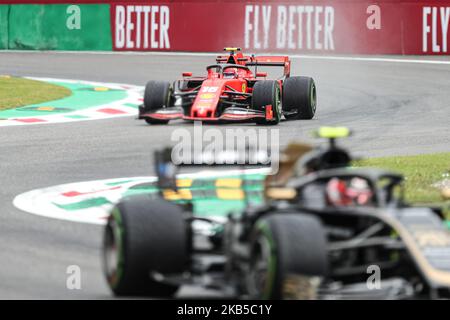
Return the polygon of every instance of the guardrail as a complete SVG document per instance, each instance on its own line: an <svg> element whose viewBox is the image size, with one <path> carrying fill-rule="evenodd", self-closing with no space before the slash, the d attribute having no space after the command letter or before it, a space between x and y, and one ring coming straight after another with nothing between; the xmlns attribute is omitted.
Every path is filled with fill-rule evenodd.
<svg viewBox="0 0 450 320"><path fill-rule="evenodd" d="M72 5L60 0L40 0L38 5L31 1L0 1L0 48L15 49L78 50L159 51L219 51L226 45L239 46L249 51L260 52L311 53L328 54L421 54L448 55L449 49L450 1L379 0L375 3L364 0L328 1L323 0L309 1L296 0L276 1L250 0L246 2L218 0L214 1L192 0L145 1L141 0L82 0Z"/></svg>

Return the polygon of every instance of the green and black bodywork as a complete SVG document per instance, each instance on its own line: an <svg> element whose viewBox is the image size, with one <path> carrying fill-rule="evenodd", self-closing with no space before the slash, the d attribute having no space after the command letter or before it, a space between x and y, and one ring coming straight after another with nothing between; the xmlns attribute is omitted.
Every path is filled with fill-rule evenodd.
<svg viewBox="0 0 450 320"><path fill-rule="evenodd" d="M351 132L344 128L320 128L318 136L331 140L327 148L313 149L300 145L287 147L278 174L250 173L236 173L222 180L204 178L216 192L215 203L199 214L202 201L215 200L210 198L194 199L192 186L178 175L179 168L172 165L168 150L155 153L155 165L161 192L151 195L138 195L124 199L115 206L106 226L104 242L104 271L109 284L115 295L143 295L173 297L180 287L187 284L218 290L227 296L238 298L271 299L377 299L450 298L450 232L445 226L442 214L438 209L411 207L403 201L403 177L396 173L374 168L354 168L350 166L352 158L347 151L336 146L335 139L346 136ZM338 188L330 190L330 186L338 186L353 180L364 185L371 196L361 203L336 203L329 199ZM220 197L237 201L227 211L219 207L226 201ZM215 207L230 214L214 216Z"/></svg>

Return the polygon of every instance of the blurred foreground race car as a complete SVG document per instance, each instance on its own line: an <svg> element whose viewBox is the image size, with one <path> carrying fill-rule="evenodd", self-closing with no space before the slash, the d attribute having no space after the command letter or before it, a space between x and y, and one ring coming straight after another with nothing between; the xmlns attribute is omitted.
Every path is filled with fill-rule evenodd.
<svg viewBox="0 0 450 320"><path fill-rule="evenodd" d="M331 139L327 148L313 148L308 145L290 144L282 155L279 171L274 175L267 175L264 185L265 202L257 206L248 205L240 214L230 215L221 223L207 217L194 215L192 203L188 201L177 203L168 200L168 195L185 194L177 185L176 169L170 161L170 149L156 153L156 164L161 192L157 197L150 195L137 195L126 198L115 206L108 220L104 237L104 271L110 288L117 295L143 295L172 297L180 286L187 284L218 290L228 296L239 298L274 299L420 299L450 298L450 232L444 225L444 219L440 210L426 207L410 207L403 201L402 175L379 169L350 167L351 157L347 151L336 146L335 139L349 135L347 128L321 128L318 132L319 137ZM200 221L210 225L208 232L196 228L195 223Z"/></svg>
<svg viewBox="0 0 450 320"><path fill-rule="evenodd" d="M224 48L230 55L218 56L215 64L206 67L207 75L202 77L193 77L191 72L183 72L183 79L176 81L172 84L162 81L149 81L145 87L144 102L139 108L139 119L143 119L150 124L167 124L170 120L179 119L217 122L224 121L236 121L255 122L259 124L276 124L283 119L312 119L315 113L317 101L315 84L313 79L308 77L290 77L290 59L286 56L248 56L241 53L239 48ZM258 72L258 67L273 67L271 66L283 67L283 73L281 77L275 80L267 80L267 72ZM250 67L254 68L253 72Z"/></svg>

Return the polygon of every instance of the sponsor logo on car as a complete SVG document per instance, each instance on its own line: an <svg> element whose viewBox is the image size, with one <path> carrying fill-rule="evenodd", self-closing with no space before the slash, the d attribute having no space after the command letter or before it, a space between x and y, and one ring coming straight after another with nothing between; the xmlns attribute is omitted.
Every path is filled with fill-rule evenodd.
<svg viewBox="0 0 450 320"><path fill-rule="evenodd" d="M214 98L215 95L210 93L205 93L207 94L201 94L200 97L202 99L210 99Z"/></svg>

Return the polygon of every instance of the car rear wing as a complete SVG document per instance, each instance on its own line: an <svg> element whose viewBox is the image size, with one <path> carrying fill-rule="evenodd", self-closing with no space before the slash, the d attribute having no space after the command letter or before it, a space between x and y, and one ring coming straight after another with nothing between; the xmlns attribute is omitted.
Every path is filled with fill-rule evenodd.
<svg viewBox="0 0 450 320"><path fill-rule="evenodd" d="M229 51L232 53L227 56L220 55L216 57L216 63L230 63L239 64L247 66L255 66L256 68L259 66L267 66L284 67L284 76L289 78L290 74L290 60L288 56L264 56L244 55L240 52L240 48L237 48L239 52L231 51L231 49L237 49L235 48L225 48L225 51Z"/></svg>
<svg viewBox="0 0 450 320"><path fill-rule="evenodd" d="M247 66L275 66L284 67L284 76L289 77L290 75L290 60L288 56L261 56L255 57L253 56L245 62L246 67Z"/></svg>

